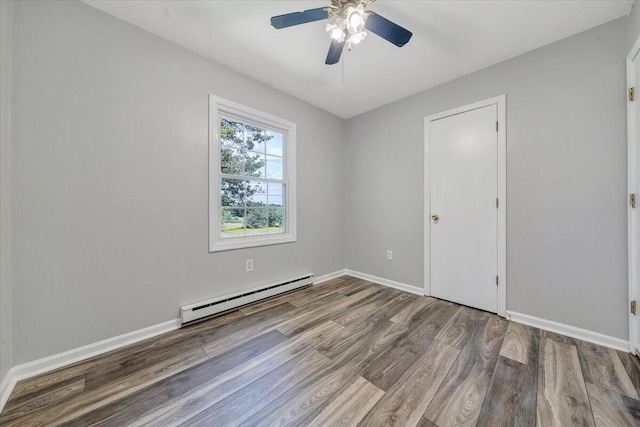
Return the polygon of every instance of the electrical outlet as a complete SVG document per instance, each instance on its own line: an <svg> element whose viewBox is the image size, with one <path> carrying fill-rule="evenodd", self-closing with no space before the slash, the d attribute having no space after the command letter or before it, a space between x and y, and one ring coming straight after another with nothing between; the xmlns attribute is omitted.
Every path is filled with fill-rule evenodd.
<svg viewBox="0 0 640 427"><path fill-rule="evenodd" d="M392 260L393 259L393 255L392 250L388 250L386 251L387 255L387 259L389 260Z"/></svg>
<svg viewBox="0 0 640 427"><path fill-rule="evenodd" d="M248 272L253 271L253 267L254 267L253 263L253 259L247 259L246 262L246 272Z"/></svg>

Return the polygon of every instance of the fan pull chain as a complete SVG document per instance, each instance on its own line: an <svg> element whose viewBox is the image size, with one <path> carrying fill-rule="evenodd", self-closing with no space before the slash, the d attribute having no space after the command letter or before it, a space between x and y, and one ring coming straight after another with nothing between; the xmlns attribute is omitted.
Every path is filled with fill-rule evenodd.
<svg viewBox="0 0 640 427"><path fill-rule="evenodd" d="M342 70L342 82L344 85L344 63L346 55L343 55L342 58L341 62Z"/></svg>

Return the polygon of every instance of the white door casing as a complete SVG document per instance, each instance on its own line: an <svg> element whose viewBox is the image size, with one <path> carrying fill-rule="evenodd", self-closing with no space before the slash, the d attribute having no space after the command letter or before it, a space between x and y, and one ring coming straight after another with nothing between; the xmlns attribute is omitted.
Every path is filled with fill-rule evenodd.
<svg viewBox="0 0 640 427"><path fill-rule="evenodd" d="M424 218L425 234L424 238L425 256L425 294L436 296L506 316L506 131L505 95L496 97L434 115L425 118L425 203ZM439 220L433 220L431 215L439 215Z"/></svg>
<svg viewBox="0 0 640 427"><path fill-rule="evenodd" d="M640 81L640 38L637 39L627 58L627 78L628 88L635 88L635 101L627 101L628 151L628 195L635 194L636 200L636 208L631 207L630 198L627 202L628 216L628 260L629 302L638 300L640 296L640 274L639 270L640 262L640 202L639 198L640 184L640 174L638 170L640 166L640 141L638 131L640 124L640 109L638 105L640 93L640 89L634 86ZM640 348L640 312L634 316L629 309L629 341L630 351L635 354Z"/></svg>

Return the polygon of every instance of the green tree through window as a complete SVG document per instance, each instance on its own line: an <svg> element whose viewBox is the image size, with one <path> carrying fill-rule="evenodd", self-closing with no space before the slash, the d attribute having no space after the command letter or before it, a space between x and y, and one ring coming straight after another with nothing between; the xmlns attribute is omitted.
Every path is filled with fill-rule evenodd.
<svg viewBox="0 0 640 427"><path fill-rule="evenodd" d="M266 181L271 175L282 176L282 159L278 154L282 155L282 134L228 118L222 117L220 121L220 146L221 172L225 175L221 180L222 229L222 238L237 237L247 235L270 234L282 233L284 224L284 208L282 200L282 184ZM242 178L255 178L251 180ZM269 160L271 164L267 167Z"/></svg>

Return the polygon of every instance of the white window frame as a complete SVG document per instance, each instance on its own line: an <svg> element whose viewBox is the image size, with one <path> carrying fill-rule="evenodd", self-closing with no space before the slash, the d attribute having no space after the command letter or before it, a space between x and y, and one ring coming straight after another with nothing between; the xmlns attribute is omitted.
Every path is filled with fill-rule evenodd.
<svg viewBox="0 0 640 427"><path fill-rule="evenodd" d="M287 243L296 242L296 236L296 124L261 111L209 94L209 252L213 252ZM221 216L222 212L220 183L222 176L220 157L220 125L221 117L227 115L240 119L244 121L270 129L281 131L283 136L285 199L285 222L286 232L278 234L227 238L221 238ZM252 180L262 180L255 176Z"/></svg>

